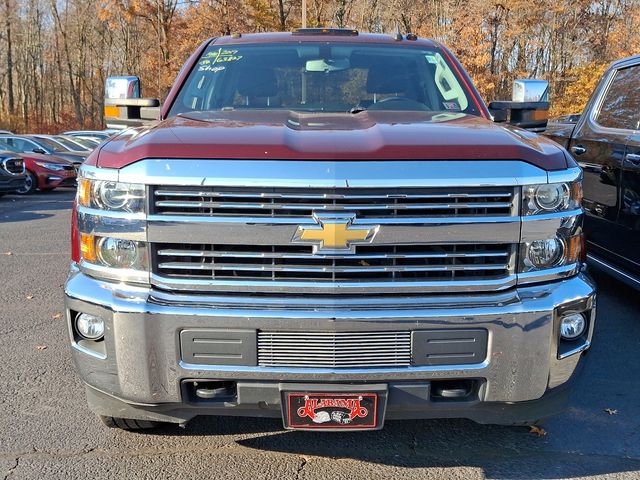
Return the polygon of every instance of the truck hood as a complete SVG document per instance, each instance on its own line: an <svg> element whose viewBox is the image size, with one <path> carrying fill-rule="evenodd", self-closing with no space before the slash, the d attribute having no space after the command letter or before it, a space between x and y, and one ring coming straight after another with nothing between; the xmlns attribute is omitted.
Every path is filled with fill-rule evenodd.
<svg viewBox="0 0 640 480"><path fill-rule="evenodd" d="M237 110L217 112L195 112L170 118L151 126L126 130L105 144L90 157L87 163L107 168L121 168L144 158L174 158L320 160L522 160L547 170L559 170L567 167L567 161L562 149L554 142L527 131L492 122L479 117L456 113L366 111L357 114L309 113L286 111Z"/></svg>

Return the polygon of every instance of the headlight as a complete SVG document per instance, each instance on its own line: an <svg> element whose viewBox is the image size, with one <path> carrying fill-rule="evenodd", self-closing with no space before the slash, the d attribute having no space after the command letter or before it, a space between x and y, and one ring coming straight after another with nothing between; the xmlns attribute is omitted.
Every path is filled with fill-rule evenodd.
<svg viewBox="0 0 640 480"><path fill-rule="evenodd" d="M79 183L78 194L77 198L80 205L87 207L110 211L120 211L134 213L144 212L145 198L145 186L141 184L126 183L107 180L93 180L82 178Z"/></svg>
<svg viewBox="0 0 640 480"><path fill-rule="evenodd" d="M148 270L148 261L146 243L144 242L108 237L97 237L93 235L82 233L80 236L80 248L82 260L95 265L118 269L130 269L144 271Z"/></svg>
<svg viewBox="0 0 640 480"><path fill-rule="evenodd" d="M46 169L54 171L63 171L65 168L65 166L61 164L45 162L38 162L36 161L35 163L40 166Z"/></svg>
<svg viewBox="0 0 640 480"><path fill-rule="evenodd" d="M551 238L523 243L520 248L520 265L518 270L520 273L544 270L556 267L571 265L581 261L584 253L583 240L583 235L581 233L565 238L560 235Z"/></svg>
<svg viewBox="0 0 640 480"><path fill-rule="evenodd" d="M569 183L555 183L535 185L527 185L522 188L522 215L531 215L572 210L579 208L582 201L582 185L581 180Z"/></svg>

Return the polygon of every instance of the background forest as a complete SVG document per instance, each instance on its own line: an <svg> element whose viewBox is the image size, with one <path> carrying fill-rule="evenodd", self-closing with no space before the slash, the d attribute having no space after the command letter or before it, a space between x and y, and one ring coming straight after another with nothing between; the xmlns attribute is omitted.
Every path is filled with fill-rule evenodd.
<svg viewBox="0 0 640 480"><path fill-rule="evenodd" d="M184 61L200 42L211 36L234 32L287 31L301 26L303 0L0 0L0 127L21 131L57 132L64 129L101 127L104 80L109 75L131 74L141 76L144 96L163 98ZM363 31L393 33L398 25L402 31L437 39L451 48L468 70L486 100L509 98L512 81L516 78L537 77L551 81L552 114L580 112L605 66L613 60L640 52L640 0L308 0L307 26L332 26L356 28Z"/></svg>

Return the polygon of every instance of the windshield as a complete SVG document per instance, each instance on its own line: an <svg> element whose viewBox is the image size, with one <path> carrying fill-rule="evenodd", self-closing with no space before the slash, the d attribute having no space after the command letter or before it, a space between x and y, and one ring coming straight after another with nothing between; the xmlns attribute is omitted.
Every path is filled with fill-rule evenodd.
<svg viewBox="0 0 640 480"><path fill-rule="evenodd" d="M65 138L60 136L55 136L55 140L70 150L75 151L86 151L87 149L81 145L79 145L73 141L71 141Z"/></svg>
<svg viewBox="0 0 640 480"><path fill-rule="evenodd" d="M42 145L43 145L52 150L58 152L68 152L69 150L60 144L48 138L44 137L35 137L36 141Z"/></svg>
<svg viewBox="0 0 640 480"><path fill-rule="evenodd" d="M206 49L190 74L171 109L170 116L190 112L241 109L284 109L301 111L346 112L356 113L367 110L432 111L460 112L480 115L468 91L440 51L415 47L356 44L304 43L294 44L244 45L222 47L212 44Z"/></svg>

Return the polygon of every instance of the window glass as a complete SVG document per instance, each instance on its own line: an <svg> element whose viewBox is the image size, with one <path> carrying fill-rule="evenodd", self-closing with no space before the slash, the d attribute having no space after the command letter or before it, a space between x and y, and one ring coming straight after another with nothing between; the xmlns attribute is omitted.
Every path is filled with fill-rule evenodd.
<svg viewBox="0 0 640 480"><path fill-rule="evenodd" d="M50 139L45 137L37 137L37 141L42 145L46 146L46 147L55 152L66 152L70 151L69 149Z"/></svg>
<svg viewBox="0 0 640 480"><path fill-rule="evenodd" d="M596 118L597 123L605 127L623 129L634 130L638 129L638 124L640 120L640 66L633 66L618 71L615 75L604 98L598 114Z"/></svg>
<svg viewBox="0 0 640 480"><path fill-rule="evenodd" d="M27 153L31 153L35 148L39 148L37 144L28 140L20 138L6 138L5 141L12 147L19 152Z"/></svg>
<svg viewBox="0 0 640 480"><path fill-rule="evenodd" d="M288 109L286 110L355 113L365 110L435 111L458 112L480 115L467 88L442 54L436 49L379 45L304 42L288 44L222 46L210 45L196 64L171 109L170 115L196 111L205 111L247 109Z"/></svg>

